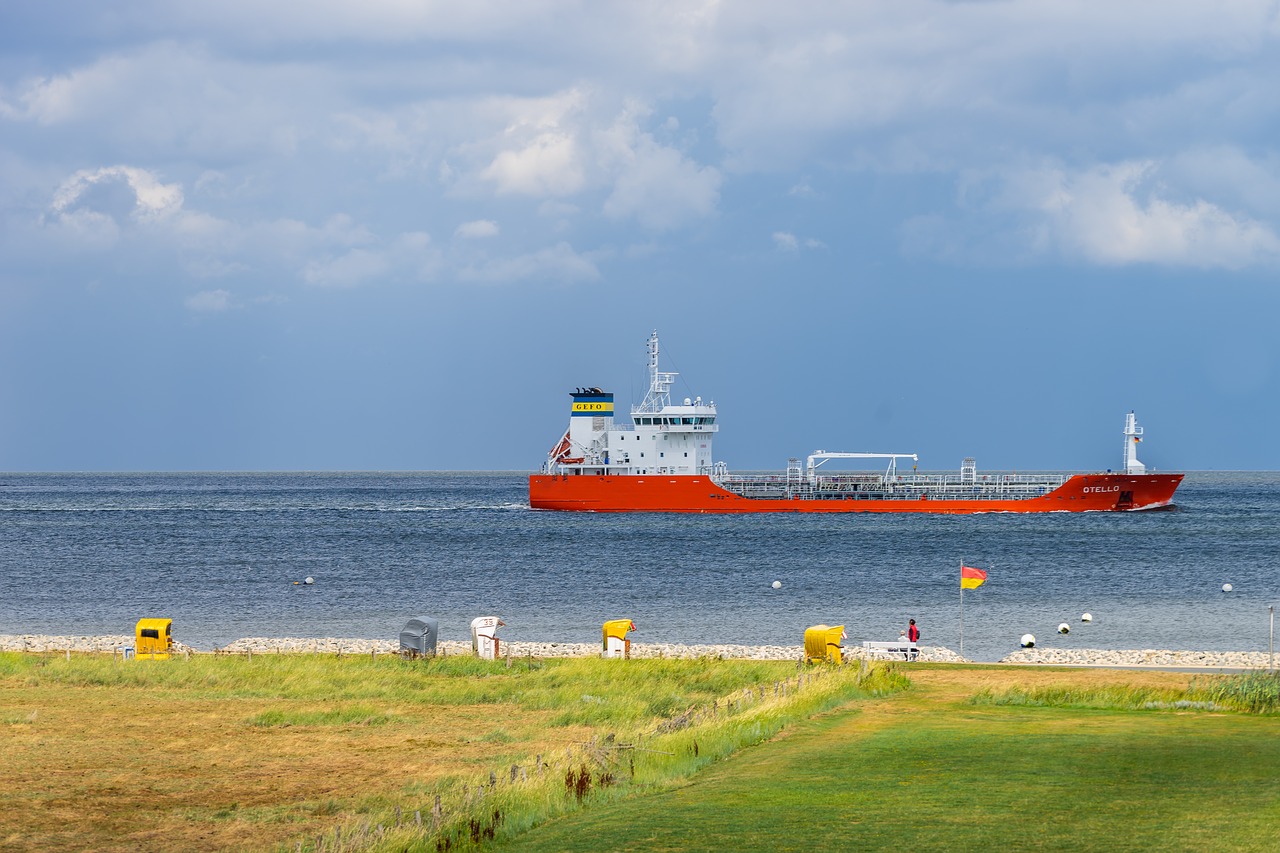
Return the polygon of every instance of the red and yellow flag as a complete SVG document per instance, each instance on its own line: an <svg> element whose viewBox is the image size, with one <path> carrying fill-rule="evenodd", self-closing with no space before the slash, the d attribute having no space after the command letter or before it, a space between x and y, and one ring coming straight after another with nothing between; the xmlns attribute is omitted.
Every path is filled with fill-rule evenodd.
<svg viewBox="0 0 1280 853"><path fill-rule="evenodd" d="M960 585L962 589L973 589L982 585L985 581L987 577L987 573L980 569L962 565L961 568Z"/></svg>

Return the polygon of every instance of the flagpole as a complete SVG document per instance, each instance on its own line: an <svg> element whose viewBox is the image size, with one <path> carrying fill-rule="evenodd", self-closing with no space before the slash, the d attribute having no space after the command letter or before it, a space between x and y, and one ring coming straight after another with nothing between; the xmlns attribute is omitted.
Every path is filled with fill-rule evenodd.
<svg viewBox="0 0 1280 853"><path fill-rule="evenodd" d="M960 657L964 658L964 647L963 643L964 631L964 593L963 576L960 585ZM961 559L960 564L962 575L963 573L963 559Z"/></svg>

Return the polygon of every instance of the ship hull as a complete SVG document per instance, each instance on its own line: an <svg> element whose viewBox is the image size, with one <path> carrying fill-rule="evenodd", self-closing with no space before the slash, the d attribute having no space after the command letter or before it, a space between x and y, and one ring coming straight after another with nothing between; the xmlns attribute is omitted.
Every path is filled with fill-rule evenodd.
<svg viewBox="0 0 1280 853"><path fill-rule="evenodd" d="M997 512L1033 513L1038 512L1135 511L1170 508L1183 474L1075 474L1054 490L1032 497L960 497L926 494L908 499L899 497L883 498L749 498L727 491L704 475L530 475L529 482L530 508L567 511L712 513L807 512L839 512L966 514Z"/></svg>

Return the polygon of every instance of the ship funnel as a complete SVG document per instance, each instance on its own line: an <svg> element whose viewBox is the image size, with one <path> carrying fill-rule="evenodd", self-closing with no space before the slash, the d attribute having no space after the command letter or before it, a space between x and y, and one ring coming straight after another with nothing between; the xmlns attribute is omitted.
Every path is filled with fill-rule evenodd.
<svg viewBox="0 0 1280 853"><path fill-rule="evenodd" d="M1132 411L1126 415L1124 435L1124 470L1126 474L1146 474L1146 466L1138 459L1136 450L1137 446L1142 440L1143 430L1137 423L1135 413Z"/></svg>
<svg viewBox="0 0 1280 853"><path fill-rule="evenodd" d="M593 450L598 449L597 445L612 427L614 416L614 395L595 387L575 390L571 395L572 401L568 436L573 452L565 454L567 461L585 461L589 464L598 464L603 460L594 458Z"/></svg>

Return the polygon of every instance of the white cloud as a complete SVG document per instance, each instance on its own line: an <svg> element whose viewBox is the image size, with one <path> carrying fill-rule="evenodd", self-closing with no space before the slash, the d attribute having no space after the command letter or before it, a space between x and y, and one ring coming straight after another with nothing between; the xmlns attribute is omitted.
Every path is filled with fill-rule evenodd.
<svg viewBox="0 0 1280 853"><path fill-rule="evenodd" d="M1211 146L1196 146L1176 153L1161 164L1160 172L1165 182L1200 196L1212 196L1228 206L1251 211L1263 218L1273 220L1280 219L1280 151L1273 148L1251 155L1236 145L1216 144Z"/></svg>
<svg viewBox="0 0 1280 853"><path fill-rule="evenodd" d="M1235 269L1280 260L1280 240L1271 228L1248 217L1232 213L1204 199L1173 200L1167 197L1167 189L1155 181L1157 166L1149 161L1100 166L1070 176L1059 172L1039 177L1051 187L1041 194L1039 204L1052 237L1065 254L1077 254L1093 262L1108 265L1150 263L1177 266Z"/></svg>
<svg viewBox="0 0 1280 853"><path fill-rule="evenodd" d="M98 251L116 246L125 236L140 229L148 231L165 231L183 219L183 194L179 184L163 183L152 171L132 166L116 166L79 170L62 181L38 219L48 235L75 251L89 250Z"/></svg>
<svg viewBox="0 0 1280 853"><path fill-rule="evenodd" d="M224 201L245 197L250 197L254 181L250 178L240 178L233 184L229 176L224 172L212 169L201 172L195 181L192 188L195 195L202 198Z"/></svg>
<svg viewBox="0 0 1280 853"><path fill-rule="evenodd" d="M136 48L108 52L91 62L50 76L31 77L0 90L0 117L48 129L53 138L84 139L83 147L97 152L97 159L179 157L226 162L228 157L287 156L296 154L301 140L314 137L328 138L331 113L342 96L329 67L321 63L265 62L219 55L204 40L183 44L159 38Z"/></svg>
<svg viewBox="0 0 1280 853"><path fill-rule="evenodd" d="M308 143L377 156L382 175L412 168L439 174L447 151L465 150L480 161L466 165L499 193L563 197L594 185L589 134L607 123L608 104L699 99L705 114L662 119L670 133L710 117L722 154L721 171L794 169L815 153L830 163L880 169L948 169L999 156L1001 147L1053 149L1103 137L1116 146L1158 145L1171 131L1205 135L1204 115L1267 139L1265 124L1280 100L1266 56L1274 51L1278 18L1269 0L1239 0L1224 7L1199 2L1140 0L1122 5L1056 0L992 3L909 0L895 4L831 4L797 16L769 3L580 4L548 0L527 5L366 3L355 15L341 3L306 6L313 20L299 21L299 5L240 2L180 9L146 4L131 13L112 11L113 27L133 27L133 50L106 51L88 64L29 77L0 89L0 116L50 125L92 120L105 136L140 145L215 153L295 153ZM372 44L387 49L386 61L371 61L368 50L335 50L317 59L314 40L339 46ZM102 12L82 10L83 19L63 25L71 35L105 29ZM433 47L408 59L399 49L425 37ZM1110 158L1152 156L1150 151L1127 150Z"/></svg>
<svg viewBox="0 0 1280 853"><path fill-rule="evenodd" d="M0 92L0 116L17 121L30 121L46 126L79 119L99 113L102 102L111 99L122 77L130 77L130 61L122 57L108 57L94 64L75 69L67 73L50 77L34 77L24 80L11 95L8 91Z"/></svg>
<svg viewBox="0 0 1280 853"><path fill-rule="evenodd" d="M791 232L777 231L772 234L772 238L777 249L786 252L796 252L802 248L811 250L825 248L826 244L815 238L807 238L801 239Z"/></svg>
<svg viewBox="0 0 1280 853"><path fill-rule="evenodd" d="M842 4L802 16L781 15L766 6L739 4L725 10L707 45L701 72L713 97L718 139L727 149L726 167L735 171L786 171L814 158L855 168L891 171L929 171L1003 160L1011 149L1059 153L1095 145L1152 153L1171 138L1205 138L1230 128L1262 141L1278 103L1273 64L1265 59L1280 32L1273 2L1246 0L1223 8L1192 2L1135 2L1122 5L1045 0L1038 2L956 3L911 0L895 4Z"/></svg>
<svg viewBox="0 0 1280 853"><path fill-rule="evenodd" d="M541 196L559 196L572 194L581 189L584 183L580 154L575 138L568 134L559 132L545 132L524 143L520 148L501 152L480 176L495 183L499 194L519 194Z"/></svg>
<svg viewBox="0 0 1280 853"><path fill-rule="evenodd" d="M964 263L1023 263L1056 259L1109 266L1144 264L1205 269L1241 269L1280 263L1280 239L1272 226L1246 213L1231 210L1214 200L1190 194L1162 180L1165 167L1153 161L1124 161L1072 169L1060 166L975 172L964 175L956 211L914 217L903 229L905 250Z"/></svg>
<svg viewBox="0 0 1280 853"><path fill-rule="evenodd" d="M127 187L132 196L133 204L130 213L140 219L155 219L173 214L181 208L183 203L183 194L179 184L162 184L154 173L144 169L122 165L89 170L80 170L63 182L54 195L50 208L53 214L60 215L73 209L93 187L101 185L121 184Z"/></svg>
<svg viewBox="0 0 1280 853"><path fill-rule="evenodd" d="M308 284L324 287L350 287L360 285L372 279L384 276L389 268L386 258L379 253L363 249L354 249L340 256L310 261L302 271L302 277Z"/></svg>
<svg viewBox="0 0 1280 853"><path fill-rule="evenodd" d="M1001 182L1006 199L961 207L947 229L1022 244L1026 253L1108 264L1143 262L1224 268L1268 262L1280 219L1280 155L1273 153L1280 89L1274 86L1278 15L1272 2L1240 0L1220 9L1187 0L1140 0L1124 6L1063 0L830 5L796 16L767 3L671 2L636 6L545 0L519 6L376 3L357 12L328 0L305 22L293 2L273 7L233 0L216 6L159 4L111 15L131 37L87 51L74 47L85 34L103 31L104 12L92 6L51 34L47 62L16 64L0 82L0 114L9 147L59 175L85 163L144 163L78 172L64 184L44 218L48 237L78 247L140 247L185 252L180 264L194 276L280 273L325 287L457 268L481 277L515 261L480 261L457 247L412 256L393 246L401 229L416 228L495 243L488 257L528 259L543 245L617 246L669 232L719 216L731 183L779 173L772 203L861 204L843 196L850 172L924 175L904 198L921 198L925 179L949 186L952 175L997 173L1013 163L1068 163L1055 186L1071 199L1055 212L1027 195L1033 172ZM1158 186L1149 175L1129 181L1107 170L1158 162ZM793 234L773 244L785 251L823 248L823 242ZM939 240L943 235L920 216L912 227ZM479 208L496 220L463 221ZM360 224L333 214L362 210Z"/></svg>
<svg viewBox="0 0 1280 853"><path fill-rule="evenodd" d="M455 236L470 239L493 237L499 235L499 227L497 223L491 220L476 220L470 222L466 222L459 225L455 232Z"/></svg>
<svg viewBox="0 0 1280 853"><path fill-rule="evenodd" d="M647 227L660 230L673 228L715 213L720 197L721 173L713 167L700 165L677 150L657 143L651 134L640 131L639 122L648 115L643 107L632 103L608 130L600 135L605 157L605 168L613 177L613 187L603 206L604 215L615 219L634 218Z"/></svg>
<svg viewBox="0 0 1280 853"><path fill-rule="evenodd" d="M592 261L574 251L570 245L562 242L552 247L514 257L493 259L461 269L458 276L459 280L486 283L500 283L529 280L549 280L559 282L572 282L593 281L600 278L600 273Z"/></svg>
<svg viewBox="0 0 1280 853"><path fill-rule="evenodd" d="M435 277L441 267L442 257L426 232L407 232L387 241L368 241L375 244L356 247L340 254L328 255L307 262L301 272L302 280L312 286L328 288L351 288L365 285L407 280L425 280ZM351 225L350 220L343 218L343 226Z"/></svg>
<svg viewBox="0 0 1280 853"><path fill-rule="evenodd" d="M585 186L584 157L577 136L587 98L587 94L573 88L550 97L526 99L501 99L487 105L497 115L507 115L508 123L496 140L499 150L488 165L480 173L481 178L494 184L498 193L538 196L564 196L576 193Z"/></svg>
<svg viewBox="0 0 1280 853"><path fill-rule="evenodd" d="M440 180L456 193L470 195L491 191L501 195L541 198L540 212L557 216L589 203L592 194L606 193L600 209L612 220L634 220L654 230L670 229L716 213L722 179L719 169L695 161L678 148L658 142L644 127L652 115L652 107L639 100L603 96L584 87L571 87L541 98L497 98L478 103L469 114L455 116L460 124L480 124L501 121L503 126L485 139L453 145L439 171ZM563 207L549 208L546 202L576 198ZM678 130L679 121L663 120L664 128Z"/></svg>
<svg viewBox="0 0 1280 853"><path fill-rule="evenodd" d="M227 290L218 289L209 291L202 291L187 298L184 303L189 310L200 313L222 313L232 308L231 295Z"/></svg>
<svg viewBox="0 0 1280 853"><path fill-rule="evenodd" d="M715 212L720 196L721 175L716 168L700 166L673 149L659 146L646 137L634 150L634 158L618 176L612 191L603 206L604 213L611 218L633 217L647 227L658 229L674 228L693 220L709 216Z"/></svg>

